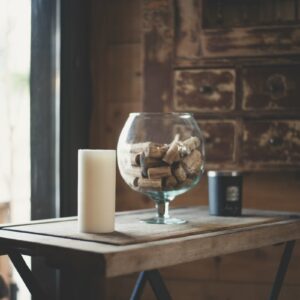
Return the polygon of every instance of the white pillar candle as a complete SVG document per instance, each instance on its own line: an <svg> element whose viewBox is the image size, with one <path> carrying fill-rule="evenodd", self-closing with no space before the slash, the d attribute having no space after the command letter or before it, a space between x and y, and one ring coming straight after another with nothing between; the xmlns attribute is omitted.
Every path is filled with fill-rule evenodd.
<svg viewBox="0 0 300 300"><path fill-rule="evenodd" d="M78 215L79 231L93 233L104 233L114 231L115 204L116 182L116 150L78 150Z"/></svg>

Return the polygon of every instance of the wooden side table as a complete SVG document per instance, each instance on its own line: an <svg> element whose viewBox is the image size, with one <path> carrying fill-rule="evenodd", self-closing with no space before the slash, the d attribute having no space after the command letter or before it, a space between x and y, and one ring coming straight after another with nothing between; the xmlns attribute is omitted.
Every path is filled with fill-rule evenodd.
<svg viewBox="0 0 300 300"><path fill-rule="evenodd" d="M286 244L270 296L272 300L277 299L286 273L294 245L296 240L300 238L300 215L287 213L251 210L244 210L242 217L219 217L209 216L206 207L191 207L172 210L172 215L187 219L189 223L181 225L159 225L145 224L139 221L153 214L153 210L145 210L116 213L116 231L111 234L88 234L78 233L76 217L29 222L25 224L15 224L2 226L0 230L0 248L1 254L8 254L31 293L39 299L47 299L47 294L41 287L39 283L25 263L21 254L43 257L49 265L59 269L67 280L61 294L61 299L102 299L104 287L103 282L107 278L128 274L141 271L130 299L139 299L146 281L149 281L158 299L171 299L158 270L160 268L211 257L253 249L280 243Z"/></svg>

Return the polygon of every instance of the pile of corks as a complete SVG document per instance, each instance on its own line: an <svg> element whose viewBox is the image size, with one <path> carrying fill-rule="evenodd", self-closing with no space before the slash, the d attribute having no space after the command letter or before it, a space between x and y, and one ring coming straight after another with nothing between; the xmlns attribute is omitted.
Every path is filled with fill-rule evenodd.
<svg viewBox="0 0 300 300"><path fill-rule="evenodd" d="M138 143L134 143L129 145L130 162L124 170L127 183L138 190L146 189L157 190L159 191L176 189L189 184L199 175L202 163L203 163L201 153L199 150L200 146L200 141L198 137L193 136L183 141L179 141L179 135L176 135L173 141L169 144L160 144L152 142Z"/></svg>

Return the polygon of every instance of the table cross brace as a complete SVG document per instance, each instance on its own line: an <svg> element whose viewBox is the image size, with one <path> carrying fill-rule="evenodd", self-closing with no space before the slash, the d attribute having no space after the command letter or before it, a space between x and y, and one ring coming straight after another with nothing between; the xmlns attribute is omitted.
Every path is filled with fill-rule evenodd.
<svg viewBox="0 0 300 300"><path fill-rule="evenodd" d="M141 272L138 277L137 281L131 296L130 300L139 300L142 294L144 288L147 281L149 281L152 289L158 300L171 300L171 297L169 293L162 277L158 270L154 270L146 271ZM38 299L43 299L48 300L49 298L42 288L30 269L25 262L21 254L15 251L10 251L8 255L24 282L31 294ZM276 276L274 281L269 300L276 300L278 299L289 264L295 244L295 240L287 242L283 253L281 259Z"/></svg>
<svg viewBox="0 0 300 300"><path fill-rule="evenodd" d="M139 300L142 294L145 285L148 279L157 299L160 300L171 299L171 298L165 285L163 279L160 274L158 270L152 270L150 271L145 271L140 273L136 282L136 284L132 293L130 300ZM283 253L281 259L276 276L274 281L269 300L277 300L279 296L288 267L292 254L295 244L295 240L287 242Z"/></svg>
<svg viewBox="0 0 300 300"><path fill-rule="evenodd" d="M130 298L130 300L139 300L142 294L144 288L147 281L148 280L155 295L158 300L170 300L172 299L169 293L161 275L158 270L152 270L148 271L144 271L139 274L136 284Z"/></svg>
<svg viewBox="0 0 300 300"><path fill-rule="evenodd" d="M279 296L288 267L292 254L294 246L295 246L295 240L293 240L287 242L279 265L275 280L274 281L269 300L277 300Z"/></svg>
<svg viewBox="0 0 300 300"><path fill-rule="evenodd" d="M29 268L23 258L21 254L16 252L9 252L8 255L13 264L30 292L32 296L36 297L36 299L41 299L50 300L46 293L45 293L37 280L30 269Z"/></svg>

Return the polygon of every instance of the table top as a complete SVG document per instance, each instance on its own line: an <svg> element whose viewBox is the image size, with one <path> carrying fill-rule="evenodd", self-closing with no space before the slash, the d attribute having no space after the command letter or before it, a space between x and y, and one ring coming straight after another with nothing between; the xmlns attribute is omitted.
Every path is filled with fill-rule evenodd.
<svg viewBox="0 0 300 300"><path fill-rule="evenodd" d="M30 222L26 224L8 224L0 227L0 252L5 253L16 250L24 254L45 257L50 263L58 265L76 264L91 269L99 270L107 277L122 275L149 269L164 267L205 258L258 248L300 238L300 214L255 210L243 210L242 217L218 217L209 215L206 207L197 207L180 208L171 210L173 216L186 219L189 223L178 225L143 224L141 220L154 215L154 210L144 210L116 213L116 232L109 234L91 234L78 232L77 217L54 219Z"/></svg>

